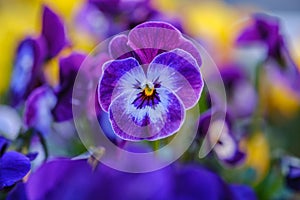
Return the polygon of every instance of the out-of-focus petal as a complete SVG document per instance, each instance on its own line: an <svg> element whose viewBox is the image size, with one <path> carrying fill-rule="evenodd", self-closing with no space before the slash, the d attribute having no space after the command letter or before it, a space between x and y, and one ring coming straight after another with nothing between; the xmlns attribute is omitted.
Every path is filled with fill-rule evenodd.
<svg viewBox="0 0 300 200"><path fill-rule="evenodd" d="M180 167L175 176L175 179L173 180L175 188L173 190L174 199L208 199L212 200L227 199L231 199L231 193L222 179L212 172L200 167L193 165L188 165L184 167Z"/></svg>
<svg viewBox="0 0 300 200"><path fill-rule="evenodd" d="M12 140L16 139L20 131L22 126L22 122L20 117L15 109L11 107L3 105L0 105L0 134L11 140Z"/></svg>
<svg viewBox="0 0 300 200"><path fill-rule="evenodd" d="M17 184L8 194L6 198L6 200L28 200L28 199L26 191L25 184L22 182L21 182Z"/></svg>
<svg viewBox="0 0 300 200"><path fill-rule="evenodd" d="M245 159L245 153L241 152L239 148L238 143L230 132L230 130L227 124L220 120L216 120L211 124L208 135L210 140L212 144L216 144L213 148L219 159L229 165L237 165L244 161ZM219 130L219 126L223 126L221 134L214 130Z"/></svg>
<svg viewBox="0 0 300 200"><path fill-rule="evenodd" d="M67 43L66 33L65 32L65 28L61 19L61 18L48 7L46 6L45 5L43 9L42 34L46 40L48 52L47 53L48 57L51 58L57 55L64 47Z"/></svg>
<svg viewBox="0 0 300 200"><path fill-rule="evenodd" d="M108 108L111 102L116 97L126 91L134 89L133 86L141 82L142 81L146 80L145 75L142 68L139 64L138 61L133 58L129 58L125 59L106 62L103 66L104 71L99 83L98 91L99 97L99 101L101 106L104 111L108 111Z"/></svg>
<svg viewBox="0 0 300 200"><path fill-rule="evenodd" d="M50 131L51 133L52 114L51 112L55 105L57 100L52 89L47 86L41 86L32 92L27 101L25 105L24 120L27 127L36 129L38 131L43 134L48 134Z"/></svg>
<svg viewBox="0 0 300 200"><path fill-rule="evenodd" d="M163 53L159 55L153 60L149 66L147 73L147 78L153 82L158 82L163 86L171 90L179 96L184 105L187 110L192 107L196 104L200 97L204 83L203 82L199 67L195 59L188 53L180 49L177 49L172 51Z"/></svg>
<svg viewBox="0 0 300 200"><path fill-rule="evenodd" d="M58 87L55 93L57 97L57 103L54 108L53 111L54 120L59 122L68 120L72 119L73 116L72 111L72 96L74 83L79 69L86 56L83 54L75 52L68 56L60 59L59 65L60 69L59 73L60 77L60 82Z"/></svg>
<svg viewBox="0 0 300 200"><path fill-rule="evenodd" d="M156 88L158 98L156 103L152 105L146 105L141 107L137 107L134 103L138 96L139 92L130 92L124 93L118 97L114 100L109 108L109 114L113 129L117 135L123 139L128 140L156 140L167 137L173 134L179 130L184 120L185 114L185 110L182 102L177 98L178 97L166 88Z"/></svg>
<svg viewBox="0 0 300 200"><path fill-rule="evenodd" d="M8 187L13 185L17 182L19 181L29 172L30 168L30 163L29 159L25 156L17 152L12 151L4 154L0 159L0 189L1 191L4 187Z"/></svg>
<svg viewBox="0 0 300 200"><path fill-rule="evenodd" d="M42 72L41 74L42 67L41 65L45 55L45 44L42 38L37 39L29 38L25 38L19 45L17 49L14 63L14 67L11 80L10 87L10 95L12 106L16 106L21 103L25 99L26 99L30 92L42 82L44 78Z"/></svg>
<svg viewBox="0 0 300 200"><path fill-rule="evenodd" d="M296 191L300 191L300 159L295 157L294 157L287 156L282 159L282 166L283 172L285 176L286 185L290 188Z"/></svg>
<svg viewBox="0 0 300 200"><path fill-rule="evenodd" d="M231 190L233 195L233 199L240 200L256 200L257 198L254 191L249 186L243 185L230 185L230 190Z"/></svg>

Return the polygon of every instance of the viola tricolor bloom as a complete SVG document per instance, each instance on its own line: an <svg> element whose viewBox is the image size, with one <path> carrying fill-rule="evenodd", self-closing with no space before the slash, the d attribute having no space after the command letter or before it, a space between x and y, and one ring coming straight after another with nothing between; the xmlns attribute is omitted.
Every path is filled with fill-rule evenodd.
<svg viewBox="0 0 300 200"><path fill-rule="evenodd" d="M8 149L9 142L4 138L0 136L0 191L6 187L8 187L12 186L22 179L29 171L30 169L30 162L29 158L22 154L15 151L10 151L6 152L7 147Z"/></svg>
<svg viewBox="0 0 300 200"><path fill-rule="evenodd" d="M231 123L227 116L223 120L220 114L218 117L218 112L211 110L209 110L201 115L199 122L198 139L200 139L206 136L208 143L208 148L213 150L219 159L221 161L225 164L231 166L235 166L241 164L245 159L245 153L239 148L239 144L233 132Z"/></svg>
<svg viewBox="0 0 300 200"><path fill-rule="evenodd" d="M21 41L17 49L15 58L14 67L12 74L11 82L10 87L10 96L12 105L15 106L19 105L22 101L26 99L31 92L33 90L43 84L44 84L45 80L43 72L43 67L42 65L45 61L54 57L64 48L67 43L64 27L62 21L52 10L45 6L44 6L43 10L42 23L42 29L41 33L37 38L29 37Z"/></svg>
<svg viewBox="0 0 300 200"><path fill-rule="evenodd" d="M267 60L275 60L281 67L286 69L291 74L298 73L297 67L290 54L283 36L281 32L280 21L277 17L272 16L265 14L260 13L253 15L252 24L244 29L238 37L236 41L238 45L251 45L255 43L259 43L265 45L268 53Z"/></svg>
<svg viewBox="0 0 300 200"><path fill-rule="evenodd" d="M193 107L199 101L203 86L203 80L200 72L201 58L196 48L193 43L183 37L179 31L170 24L161 22L147 22L136 27L129 32L128 36L124 35L117 36L111 40L109 48L111 55L115 60L108 61L103 66L103 74L99 81L98 90L99 102L102 109L109 113L110 120L114 131L122 139L135 141L142 140L156 140L170 136L179 130L185 119L185 111Z"/></svg>

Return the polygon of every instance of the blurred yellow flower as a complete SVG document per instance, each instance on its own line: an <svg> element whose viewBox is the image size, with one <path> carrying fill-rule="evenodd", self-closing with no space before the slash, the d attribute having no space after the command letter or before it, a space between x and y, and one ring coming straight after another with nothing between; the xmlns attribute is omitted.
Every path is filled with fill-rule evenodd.
<svg viewBox="0 0 300 200"><path fill-rule="evenodd" d="M218 62L223 62L233 58L232 57L233 45L237 35L244 24L238 22L249 13L244 9L238 9L227 5L220 1L179 1L180 5L176 7L176 12L179 17L180 15L183 22L183 26L187 33L192 35L192 36L200 38L200 40L205 41L205 43L209 49L210 53L214 53L214 59Z"/></svg>
<svg viewBox="0 0 300 200"><path fill-rule="evenodd" d="M288 82L281 81L279 80L275 81L267 75L265 71L264 74L262 74L259 94L261 103L262 103L261 108L262 109L269 114L269 116L278 121L282 121L282 117L287 118L293 117L297 113L300 108L300 96L291 87Z"/></svg>
<svg viewBox="0 0 300 200"><path fill-rule="evenodd" d="M250 167L256 170L257 174L255 181L257 184L265 176L269 169L270 163L270 158L269 145L267 140L263 133L259 132L255 132L251 137L244 141L243 142L243 146L247 147L246 148L246 151L247 157L245 165L246 167Z"/></svg>

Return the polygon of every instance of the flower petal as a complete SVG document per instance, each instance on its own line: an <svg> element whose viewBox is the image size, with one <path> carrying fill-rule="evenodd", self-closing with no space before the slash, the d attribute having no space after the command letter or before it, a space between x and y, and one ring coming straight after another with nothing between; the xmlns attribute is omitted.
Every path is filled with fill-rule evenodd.
<svg viewBox="0 0 300 200"><path fill-rule="evenodd" d="M12 151L4 154L0 159L0 190L4 188L5 187L11 186L22 179L29 171L30 169L30 163L29 159L25 156L17 152Z"/></svg>
<svg viewBox="0 0 300 200"><path fill-rule="evenodd" d="M233 199L237 199L250 200L257 200L257 199L256 195L254 191L250 186L244 185L231 185L229 186L233 196Z"/></svg>
<svg viewBox="0 0 300 200"><path fill-rule="evenodd" d="M45 53L44 44L44 40L41 38L38 39L26 38L19 45L16 54L12 76L10 86L10 98L13 106L16 106L22 102L35 87L43 82L44 78L42 74L41 75L42 62L44 59Z"/></svg>
<svg viewBox="0 0 300 200"><path fill-rule="evenodd" d="M133 58L126 58L126 59L110 61L106 62L103 66L104 71L99 83L98 91L100 104L103 110L107 112L109 106L115 97L116 97L127 90L131 90L135 89L132 86L142 81L146 80L144 72L142 68L139 64L138 61Z"/></svg>
<svg viewBox="0 0 300 200"><path fill-rule="evenodd" d="M200 71L199 67L195 59L188 53L183 50L179 49L175 49L175 50L168 52L163 53L157 56L152 62L149 66L147 74L147 78L153 82L157 82L163 86L171 90L176 93L183 103L186 109L193 107L199 99L202 91L203 86L203 82Z"/></svg>
<svg viewBox="0 0 300 200"><path fill-rule="evenodd" d="M171 50L176 48L176 46L180 41L181 34L176 28L171 25L167 23L161 22L147 22L137 26L131 30L128 36L128 45L135 51L136 51L143 63L147 64L151 62L156 55L162 50L166 51Z"/></svg>
<svg viewBox="0 0 300 200"><path fill-rule="evenodd" d="M53 110L53 115L56 121L60 122L63 121L69 120L73 117L72 110L72 96L74 83L79 69L86 56L84 54L78 53L72 53L72 54L64 58L60 59L59 63L60 71L60 84L58 90L55 92L57 97L57 103L54 109Z"/></svg>
<svg viewBox="0 0 300 200"><path fill-rule="evenodd" d="M163 52L172 50L176 48L180 48L192 54L197 61L200 67L201 63L201 58L199 53L197 49L193 43L183 37L179 30L175 28L175 27L168 23L162 22L157 22L151 21L153 22L146 22L137 26L131 30L128 36L128 45L137 53L143 64L147 64L151 62L157 55Z"/></svg>
<svg viewBox="0 0 300 200"><path fill-rule="evenodd" d="M0 134L11 140L15 140L18 136L22 126L22 122L20 117L17 111L13 108L9 106L4 105L0 105Z"/></svg>
<svg viewBox="0 0 300 200"><path fill-rule="evenodd" d="M117 36L116 36L110 41L109 46L109 53L113 59L122 59L130 57L134 57L134 55L133 51L127 44L128 39L126 35L122 34Z"/></svg>
<svg viewBox="0 0 300 200"><path fill-rule="evenodd" d="M52 114L51 112L54 107L56 103L56 97L53 92L52 89L46 86L42 86L33 91L25 105L25 112L24 116L25 124L29 127L34 128L38 131L43 134L48 134L51 130Z"/></svg>
<svg viewBox="0 0 300 200"><path fill-rule="evenodd" d="M57 55L63 48L67 43L67 37L66 39L65 29L62 21L58 15L52 11L49 7L45 6L44 6L43 10L42 35L44 36L47 43L48 49L48 57L52 58L53 57Z"/></svg>
<svg viewBox="0 0 300 200"><path fill-rule="evenodd" d="M185 114L184 106L183 105L176 95L167 89L162 87L160 88L156 88L159 98L159 102L154 106L148 105L144 107L140 108L133 103L139 93L139 91L128 92L124 93L118 97L114 100L109 108L109 114L113 129L117 135L123 139L135 141L140 140L156 140L167 137L173 134L179 130L184 120Z"/></svg>
<svg viewBox="0 0 300 200"><path fill-rule="evenodd" d="M241 152L238 146L238 143L230 132L229 126L221 120L217 120L213 122L212 122L211 126L210 126L208 134L210 142L215 145L213 148L219 159L227 164L232 165L237 165L241 163L241 162L245 160L245 153ZM220 126L223 126L221 135L217 132L219 131L215 131L216 129L218 130Z"/></svg>

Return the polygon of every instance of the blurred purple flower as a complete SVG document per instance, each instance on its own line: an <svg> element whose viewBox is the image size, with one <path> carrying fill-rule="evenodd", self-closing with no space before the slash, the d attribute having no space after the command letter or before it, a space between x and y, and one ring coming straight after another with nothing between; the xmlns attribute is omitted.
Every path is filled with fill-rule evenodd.
<svg viewBox="0 0 300 200"><path fill-rule="evenodd" d="M72 119L73 115L72 114L72 96L74 83L79 69L82 63L86 57L86 55L77 52L73 52L73 53L66 57L60 59L59 64L59 76L60 80L59 85L55 90L55 94L57 97L57 103L54 109L53 110L53 115L55 119L55 121L59 122L68 120Z"/></svg>
<svg viewBox="0 0 300 200"><path fill-rule="evenodd" d="M60 82L57 88L54 89L46 85L40 87L35 89L30 95L27 102L25 104L25 108L24 117L25 123L29 128L33 128L38 131L44 135L48 134L51 130L51 126L53 121L60 122L72 119L72 97L73 87L77 73L81 64L85 58L83 54L74 52L68 56L60 59Z"/></svg>
<svg viewBox="0 0 300 200"><path fill-rule="evenodd" d="M218 117L218 112L216 111L209 110L201 115L199 122L199 126L197 139L198 141L206 136L208 145L209 150L211 147L221 162L227 165L232 166L240 165L244 161L246 156L244 152L239 148L239 144L236 138L236 135L232 127L231 121L227 115L224 121ZM221 129L219 128L222 127L222 131L220 134L217 130Z"/></svg>
<svg viewBox="0 0 300 200"><path fill-rule="evenodd" d="M28 128L33 128L40 133L44 135L49 134L51 131L51 127L53 120L51 110L55 107L57 99L51 87L45 86L41 86L33 91L28 98L27 102L25 104L24 120L25 124Z"/></svg>
<svg viewBox="0 0 300 200"><path fill-rule="evenodd" d="M226 93L228 110L227 111L231 118L242 118L251 116L255 110L257 103L257 95L255 89L246 75L246 74L240 67L233 65L231 66L227 66L220 69L221 76L224 84Z"/></svg>
<svg viewBox="0 0 300 200"><path fill-rule="evenodd" d="M283 173L284 173L287 186L293 190L298 191L300 191L300 159L295 157L287 157L289 156L282 158L282 163Z"/></svg>
<svg viewBox="0 0 300 200"><path fill-rule="evenodd" d="M287 73L289 77L293 77L293 79L300 79L299 71L289 52L288 47L281 32L280 22L278 18L270 15L260 13L253 16L253 23L249 26L244 29L241 33L237 39L237 45L250 45L257 42L265 45L267 49L268 53L266 61L275 61L279 67L283 68Z"/></svg>
<svg viewBox="0 0 300 200"><path fill-rule="evenodd" d="M199 64L201 64L200 56L195 46L181 35L179 31L169 24L160 22L148 22L138 26L130 31L127 43L127 36L123 35L114 37L109 45L112 57L121 59L113 60L105 63L103 66L104 71L98 86L99 102L102 109L109 113L110 120L115 133L121 138L127 140L155 140L167 137L178 131L184 121L185 115L185 110L192 108L198 102L203 86L203 81L201 76ZM168 41L162 39L168 37Z"/></svg>
<svg viewBox="0 0 300 200"><path fill-rule="evenodd" d="M283 37L281 34L279 24L279 19L275 17L260 13L258 14L253 15L253 22L250 26L245 28L242 32L237 39L237 44L242 45L247 44L251 44L255 42L261 42L265 44L268 50L268 55L271 57L279 59L281 58L283 48L285 44L284 43Z"/></svg>
<svg viewBox="0 0 300 200"><path fill-rule="evenodd" d="M78 26L86 30L97 38L104 37L108 37L118 33L132 28L139 24L152 19L156 16L158 12L151 7L149 0L137 0L133 1L117 0L108 1L96 0L88 0L86 4L78 14L76 19Z"/></svg>
<svg viewBox="0 0 300 200"><path fill-rule="evenodd" d="M75 160L59 159L47 163L42 166L34 173L30 177L26 185L26 189L28 198L33 200L42 199L62 199L60 200L69 199L113 199L192 199L239 199L236 197L241 197L244 199L256 199L253 191L247 187L230 186L224 183L222 179L212 172L196 165L172 165L160 170L153 172L141 174L119 172L104 165L100 164L93 173L86 160ZM40 187L42 183L43 187Z"/></svg>
<svg viewBox="0 0 300 200"><path fill-rule="evenodd" d="M37 38L28 37L21 41L17 49L15 58L14 67L11 80L10 87L10 97L12 105L15 106L19 105L22 101L26 99L31 92L33 90L43 84L44 84L45 80L43 72L43 68L42 64L48 59L50 59L57 55L63 48L67 43L64 27L61 19L51 10L46 6L44 6L43 9L42 31L39 37Z"/></svg>
<svg viewBox="0 0 300 200"><path fill-rule="evenodd" d="M4 138L0 136L0 190L2 190L6 187L8 187L12 186L22 179L29 171L30 169L30 162L29 158L28 158L22 154L15 151L10 151L6 152L7 147L8 149L9 142Z"/></svg>

